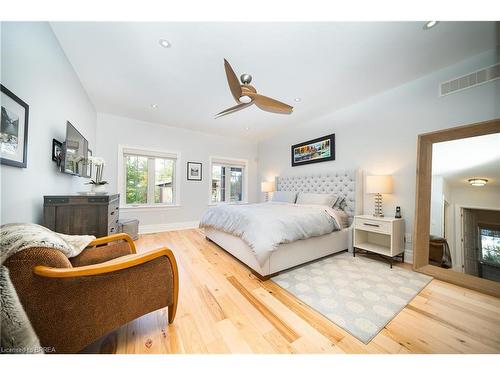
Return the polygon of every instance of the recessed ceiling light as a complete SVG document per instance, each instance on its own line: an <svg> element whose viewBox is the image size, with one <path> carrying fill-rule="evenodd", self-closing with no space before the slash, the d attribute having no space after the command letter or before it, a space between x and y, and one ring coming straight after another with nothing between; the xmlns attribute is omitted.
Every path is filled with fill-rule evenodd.
<svg viewBox="0 0 500 375"><path fill-rule="evenodd" d="M248 125L247 127L246 125L245 130L247 130L248 132L249 128Z"/></svg>
<svg viewBox="0 0 500 375"><path fill-rule="evenodd" d="M423 27L424 30L427 30L432 28L436 26L439 22L440 21L427 21Z"/></svg>
<svg viewBox="0 0 500 375"><path fill-rule="evenodd" d="M296 102L301 102L301 98L298 97L293 100Z"/></svg>
<svg viewBox="0 0 500 375"><path fill-rule="evenodd" d="M158 105L156 104L151 104L151 108L154 109L158 109Z"/></svg>
<svg viewBox="0 0 500 375"><path fill-rule="evenodd" d="M488 181L487 179L477 178L473 178L468 180L468 182L473 186L481 187L485 185Z"/></svg>
<svg viewBox="0 0 500 375"><path fill-rule="evenodd" d="M169 48L171 47L171 43L167 40L163 39L160 39L159 42L160 45L165 48Z"/></svg>

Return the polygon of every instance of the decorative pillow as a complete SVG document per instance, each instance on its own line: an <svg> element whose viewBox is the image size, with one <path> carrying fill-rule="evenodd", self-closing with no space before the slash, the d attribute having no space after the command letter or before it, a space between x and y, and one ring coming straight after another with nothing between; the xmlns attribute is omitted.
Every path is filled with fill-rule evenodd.
<svg viewBox="0 0 500 375"><path fill-rule="evenodd" d="M345 228L349 227L349 217L346 212L339 208L333 208L333 212L334 211L336 215L336 219L340 222L338 223L343 227L341 228Z"/></svg>
<svg viewBox="0 0 500 375"><path fill-rule="evenodd" d="M297 192L283 191L274 191L272 197L272 201L274 202L278 202L295 203L297 195Z"/></svg>
<svg viewBox="0 0 500 375"><path fill-rule="evenodd" d="M336 203L335 202L334 208L338 208L342 210L344 210L347 205L345 201L345 197L339 197L339 198Z"/></svg>
<svg viewBox="0 0 500 375"><path fill-rule="evenodd" d="M327 194L315 193L302 193L302 192L298 194L297 200L296 204L305 204L322 205L326 205L332 208L339 198L336 194L331 193Z"/></svg>

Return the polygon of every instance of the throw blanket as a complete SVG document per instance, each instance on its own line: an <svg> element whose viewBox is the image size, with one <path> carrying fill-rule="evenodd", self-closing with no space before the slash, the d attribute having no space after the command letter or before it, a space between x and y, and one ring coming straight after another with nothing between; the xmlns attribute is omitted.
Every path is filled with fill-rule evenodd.
<svg viewBox="0 0 500 375"><path fill-rule="evenodd" d="M337 221L337 215L331 207L319 205L302 205L278 202L241 205L232 205L224 204L213 207L207 210L200 221L200 228L210 227L239 237L248 244L256 256L258 262L262 265L272 252L281 244L330 233L341 228L340 221Z"/></svg>
<svg viewBox="0 0 500 375"><path fill-rule="evenodd" d="M18 252L32 247L53 248L59 250L69 258L76 256L96 237L92 236L71 236L55 233L44 227L34 224L8 224L0 226L0 309L1 337L0 346L3 353L44 353L38 339L21 304L9 277L9 271L3 264L6 259Z"/></svg>

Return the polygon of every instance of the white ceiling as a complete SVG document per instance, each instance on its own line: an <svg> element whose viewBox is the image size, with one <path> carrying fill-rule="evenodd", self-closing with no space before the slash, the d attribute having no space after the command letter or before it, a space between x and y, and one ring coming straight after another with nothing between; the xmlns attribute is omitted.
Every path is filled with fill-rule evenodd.
<svg viewBox="0 0 500 375"><path fill-rule="evenodd" d="M433 175L442 175L451 186L462 187L469 186L467 179L474 178L486 178L488 181L487 186L493 186L500 187L500 133L496 134L467 138L433 144L433 156L432 165Z"/></svg>
<svg viewBox="0 0 500 375"><path fill-rule="evenodd" d="M494 22L442 22L434 28L424 32L422 22L337 23L176 23L56 22L51 25L59 41L98 111L174 126L252 139L259 139L333 111L479 53L496 46ZM254 77L252 83L261 94L283 101L295 107L293 115L282 115L264 112L253 106L232 115L214 119L214 114L235 104L226 81L223 65L223 58L228 58L237 75L248 73ZM162 48L158 42L161 37L171 42L172 48ZM303 99L300 103L293 102L296 97ZM158 108L153 110L150 104L157 104Z"/></svg>

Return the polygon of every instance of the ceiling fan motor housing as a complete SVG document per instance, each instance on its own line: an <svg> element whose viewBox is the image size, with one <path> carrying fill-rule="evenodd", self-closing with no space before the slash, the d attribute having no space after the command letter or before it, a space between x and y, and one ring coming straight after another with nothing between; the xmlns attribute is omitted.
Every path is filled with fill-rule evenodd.
<svg viewBox="0 0 500 375"><path fill-rule="evenodd" d="M249 74L242 74L240 77L240 79L243 84L247 84L251 83L252 79L252 76Z"/></svg>

